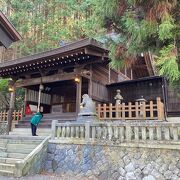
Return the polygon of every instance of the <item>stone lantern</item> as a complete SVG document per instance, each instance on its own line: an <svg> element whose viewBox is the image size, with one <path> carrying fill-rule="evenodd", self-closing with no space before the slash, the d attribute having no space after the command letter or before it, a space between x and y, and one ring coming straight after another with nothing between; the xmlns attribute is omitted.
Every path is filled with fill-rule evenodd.
<svg viewBox="0 0 180 180"><path fill-rule="evenodd" d="M116 105L120 105L122 102L123 98L121 94L120 95L121 91L119 89L115 92L117 92L116 96L114 98L116 101Z"/></svg>
<svg viewBox="0 0 180 180"><path fill-rule="evenodd" d="M143 108L143 103L148 101L145 99L144 98L142 95L141 98L140 98L135 101L139 103L138 104L140 108L139 115L138 113L139 117L143 117L144 113Z"/></svg>

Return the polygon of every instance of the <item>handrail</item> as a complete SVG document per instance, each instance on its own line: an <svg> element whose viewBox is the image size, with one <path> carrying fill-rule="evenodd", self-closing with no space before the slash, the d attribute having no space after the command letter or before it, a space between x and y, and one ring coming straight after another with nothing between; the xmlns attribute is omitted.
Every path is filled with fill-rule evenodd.
<svg viewBox="0 0 180 180"><path fill-rule="evenodd" d="M52 134L51 138L54 139L83 139L89 141L97 140L100 141L106 140L124 142L140 142L140 141L145 143L150 142L166 142L170 143L173 142L179 143L180 141L180 137L179 133L180 129L180 123L176 123L156 122L141 122L143 123L136 122L131 123L123 122L96 122L90 123L92 122L80 123L58 123L57 121L53 121L52 124Z"/></svg>
<svg viewBox="0 0 180 180"><path fill-rule="evenodd" d="M17 177L21 177L23 174L23 176L27 174L29 170L27 167L25 170L24 169L25 167L32 162L33 159L36 159L36 161L39 160L33 157L37 156L43 149L43 148L47 143L50 138L50 136L47 137L27 156L22 160L16 162L15 165L15 176ZM24 170L26 172L23 172Z"/></svg>

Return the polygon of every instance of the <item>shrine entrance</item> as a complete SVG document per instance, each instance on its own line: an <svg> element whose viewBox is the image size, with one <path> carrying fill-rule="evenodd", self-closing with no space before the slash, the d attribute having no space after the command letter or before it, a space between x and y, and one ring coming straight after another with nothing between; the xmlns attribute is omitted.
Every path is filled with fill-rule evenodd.
<svg viewBox="0 0 180 180"><path fill-rule="evenodd" d="M63 113L72 112L76 112L76 83L72 81L61 81L63 82L59 82L48 84L47 83L47 87L51 88L51 107L50 112L53 113Z"/></svg>
<svg viewBox="0 0 180 180"><path fill-rule="evenodd" d="M41 111L45 114L57 114L72 113L76 113L77 111L77 107L80 104L82 95L84 94L88 94L88 79L82 77L81 82L77 83L73 80L60 81L56 82L47 83L43 84L43 89L41 93L40 108ZM32 112L36 112L37 108L38 100L38 95L39 85L33 85L35 86L30 86L26 88L26 99L25 101L27 107L27 104L30 108Z"/></svg>

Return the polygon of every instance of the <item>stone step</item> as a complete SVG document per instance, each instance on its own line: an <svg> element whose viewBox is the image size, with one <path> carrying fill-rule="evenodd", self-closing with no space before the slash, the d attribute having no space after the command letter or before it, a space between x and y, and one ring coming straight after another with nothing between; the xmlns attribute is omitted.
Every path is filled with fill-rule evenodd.
<svg viewBox="0 0 180 180"><path fill-rule="evenodd" d="M3 147L7 144L7 140L1 139L0 140L0 146ZM1 137L1 136L0 135L0 137Z"/></svg>
<svg viewBox="0 0 180 180"><path fill-rule="evenodd" d="M0 152L0 157L7 157L8 155L9 154L5 151L7 150L3 151Z"/></svg>
<svg viewBox="0 0 180 180"><path fill-rule="evenodd" d="M0 150L6 147L6 143L0 143Z"/></svg>
<svg viewBox="0 0 180 180"><path fill-rule="evenodd" d="M8 153L7 157L10 158L25 159L23 158L28 157L26 156L30 153L22 153L24 154L20 153Z"/></svg>
<svg viewBox="0 0 180 180"><path fill-rule="evenodd" d="M0 175L5 176L13 176L14 175L13 171L4 170L0 170Z"/></svg>
<svg viewBox="0 0 180 180"><path fill-rule="evenodd" d="M29 122L28 124L17 124L16 123L15 128L29 128L30 126ZM43 128L51 128L51 124L39 124L38 127Z"/></svg>
<svg viewBox="0 0 180 180"><path fill-rule="evenodd" d="M36 146L37 148L37 146L39 143L38 144L34 143L36 144L30 143L23 143L19 144L15 143L17 144L12 143L8 143L10 144L7 144L7 150L14 149L34 149Z"/></svg>
<svg viewBox="0 0 180 180"><path fill-rule="evenodd" d="M35 143L39 144L44 138L45 137L40 137L30 136L32 137L27 136L21 137L19 136L5 135L4 136L0 136L1 141L7 141L7 143L13 143L11 144L16 143L20 143L18 144L26 143L24 144L29 143Z"/></svg>
<svg viewBox="0 0 180 180"><path fill-rule="evenodd" d="M3 152L5 152L7 148L5 146L1 146L0 144L0 153Z"/></svg>
<svg viewBox="0 0 180 180"><path fill-rule="evenodd" d="M32 137L30 136L34 137L36 136L32 136L32 134L31 133L21 132L12 132L9 134L16 136L22 137L27 136ZM37 132L38 137L39 137L43 138L48 136L51 134L49 133L39 133Z"/></svg>
<svg viewBox="0 0 180 180"><path fill-rule="evenodd" d="M57 121L62 122L65 121L63 122L70 121L75 121L75 118L73 117L71 118L43 118L40 122L40 123L45 122L53 121L54 120L59 120ZM18 122L30 122L31 118L27 119L28 118L24 119L23 119Z"/></svg>
<svg viewBox="0 0 180 180"><path fill-rule="evenodd" d="M13 173L15 166L15 164L1 163L0 164L0 170L5 170L12 171Z"/></svg>
<svg viewBox="0 0 180 180"><path fill-rule="evenodd" d="M8 145L6 152L9 153L23 153L21 154L27 153L27 154L33 151L34 148L38 146L35 144L36 145L30 144L23 145L19 144L18 145L16 144L12 146L13 145L9 144Z"/></svg>
<svg viewBox="0 0 180 180"><path fill-rule="evenodd" d="M7 152L8 154L11 153L17 153L24 154L28 154L32 152L34 148L29 149L31 148L27 149L28 148L24 149L17 149L13 148L15 149L8 149ZM8 155L8 156L9 156L10 155Z"/></svg>
<svg viewBox="0 0 180 180"><path fill-rule="evenodd" d="M5 158L1 157L0 158L0 163L5 163L14 164L18 161L19 161L23 160L19 158L20 159L15 158L11 158L3 157Z"/></svg>
<svg viewBox="0 0 180 180"><path fill-rule="evenodd" d="M14 128L13 131L15 132L19 132L26 131L27 133L27 131L30 132L31 132L31 128L27 127L29 128ZM37 128L37 131L42 132L49 132L52 130L49 128Z"/></svg>
<svg viewBox="0 0 180 180"><path fill-rule="evenodd" d="M50 114L43 114L43 119L50 118L57 118L61 119L66 118L75 118L76 116L76 114L74 113L69 113L61 114L53 113L55 114L48 113ZM34 115L26 115L27 116L22 118L24 119L29 119Z"/></svg>
<svg viewBox="0 0 180 180"><path fill-rule="evenodd" d="M12 132L10 132L10 135L27 136L32 136L31 129L29 128L14 128ZM42 137L49 136L51 133L51 129L49 128L38 128L37 131L37 135L41 137L42 135Z"/></svg>

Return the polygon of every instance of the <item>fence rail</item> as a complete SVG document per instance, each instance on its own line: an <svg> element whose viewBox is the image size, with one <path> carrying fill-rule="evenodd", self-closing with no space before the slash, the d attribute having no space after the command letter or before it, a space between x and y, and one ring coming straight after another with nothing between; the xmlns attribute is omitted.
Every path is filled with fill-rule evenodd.
<svg viewBox="0 0 180 180"><path fill-rule="evenodd" d="M13 111L12 118L12 122L16 124L17 122L18 124L18 121L22 119L23 115L23 109L19 110L18 111L16 110ZM9 111L4 111L0 112L0 122L7 122L8 112Z"/></svg>
<svg viewBox="0 0 180 180"><path fill-rule="evenodd" d="M102 104L98 104L97 111L98 116L100 120L132 120L130 119L138 120L143 119L141 120L150 119L164 120L164 105L159 97L157 97L155 104L153 101L147 102L136 102L134 103L130 102L126 104L125 103L119 104L114 105L110 103L109 105L105 104L101 105Z"/></svg>
<svg viewBox="0 0 180 180"><path fill-rule="evenodd" d="M146 123L133 123L135 124L129 123L75 123L57 123L57 121L53 121L52 124L52 139L62 139L60 138L66 139L73 138L77 139L92 140L114 140L112 141L118 140L118 142L140 142L157 141L157 142L161 141L166 142L164 141L171 142L179 142L180 138L180 134L178 134L180 129L180 123L176 124L170 123L152 123L154 124Z"/></svg>

